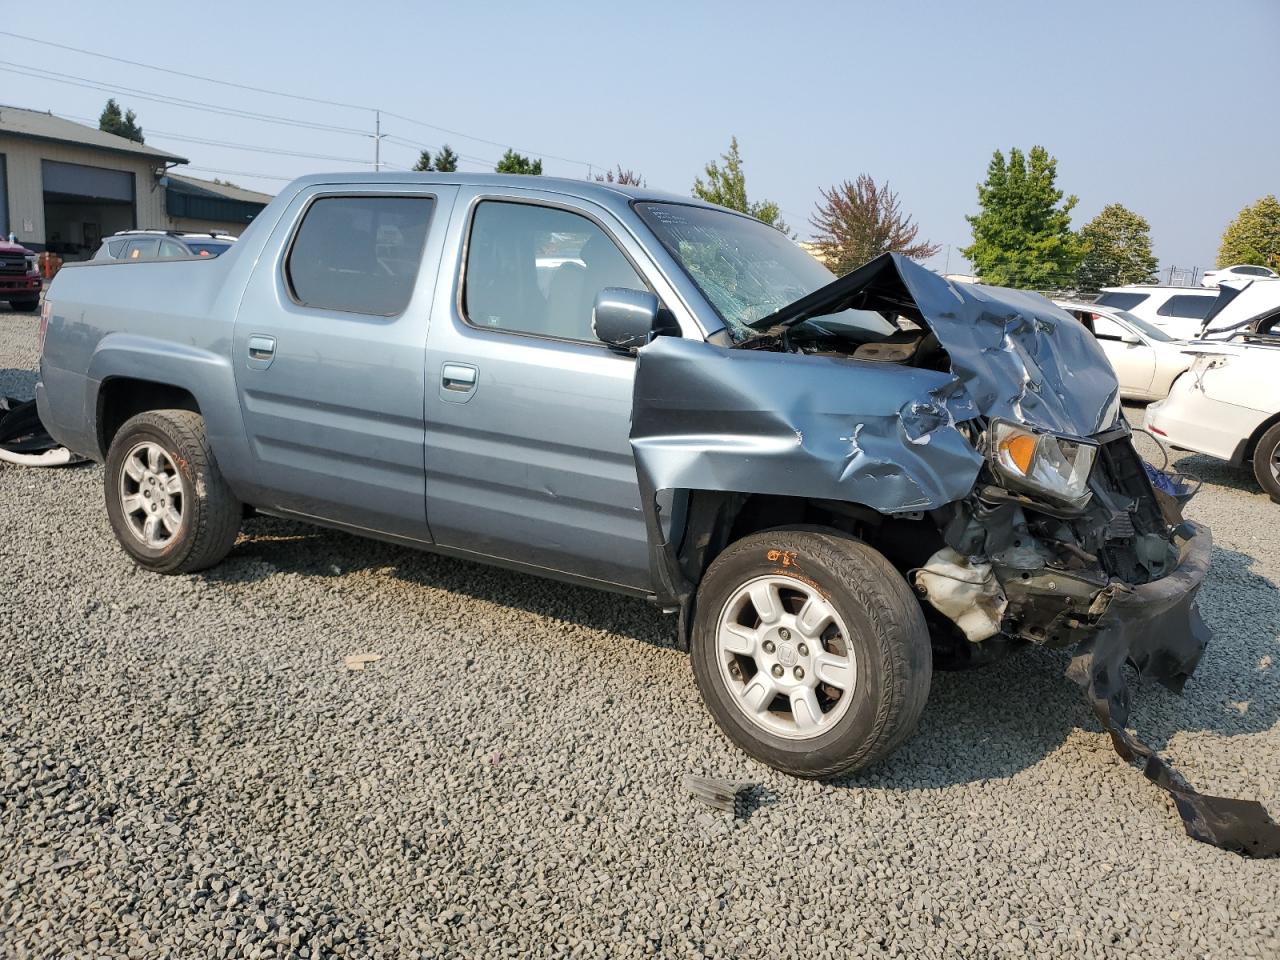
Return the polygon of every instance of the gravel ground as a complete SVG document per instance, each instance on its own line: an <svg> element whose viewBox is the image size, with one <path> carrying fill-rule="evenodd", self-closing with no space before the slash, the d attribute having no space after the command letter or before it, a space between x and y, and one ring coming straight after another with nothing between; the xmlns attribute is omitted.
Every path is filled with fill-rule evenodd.
<svg viewBox="0 0 1280 960"><path fill-rule="evenodd" d="M0 957L806 956L1046 956L1275 957L1280 954L1279 863L1251 861L1188 840L1166 796L1118 761L1077 690L1062 677L1065 655L1036 651L975 673L937 675L919 733L886 763L842 783L816 784L781 777L730 748L700 705L686 657L673 647L673 624L645 604L269 519L253 519L227 563L207 575L167 578L139 572L114 544L102 505L99 467L35 470L0 466L0 625L9 653L0 695ZM1216 638L1183 698L1148 685L1138 695L1134 726L1203 790L1259 799L1280 815L1279 510L1226 466L1190 456L1179 461L1209 480L1190 513L1214 527L1218 548L1201 603ZM36 320L0 312L0 393L32 394ZM679 784L686 771L755 781L743 819L699 808ZM381 654L363 673L344 670L344 655Z"/></svg>

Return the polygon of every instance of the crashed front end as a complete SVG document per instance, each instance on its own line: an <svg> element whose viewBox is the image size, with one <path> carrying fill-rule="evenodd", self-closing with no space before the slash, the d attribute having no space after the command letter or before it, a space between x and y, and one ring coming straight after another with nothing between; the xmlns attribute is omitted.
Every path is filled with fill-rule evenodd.
<svg viewBox="0 0 1280 960"><path fill-rule="evenodd" d="M1209 635L1195 603L1212 552L1209 530L1183 519L1184 489L1140 460L1121 410L1117 381L1095 340L1082 325L1038 295L993 287L953 285L905 258L887 254L761 320L759 334L728 347L660 337L639 352L631 438L649 526L655 579L685 617L713 526L697 510L723 510L726 500L703 496L691 499L688 542L674 541L660 509L664 494L676 491L788 497L936 528L930 553L905 571L931 610L954 626L961 646L977 653L1024 642L1076 649L1069 674L1083 689L1122 758L1143 761L1146 775L1173 796L1191 837L1252 856L1280 854L1280 831L1258 804L1200 795L1125 728L1130 704L1126 664L1178 691L1200 659ZM875 339L824 320L844 310L871 311L895 322L895 331Z"/></svg>

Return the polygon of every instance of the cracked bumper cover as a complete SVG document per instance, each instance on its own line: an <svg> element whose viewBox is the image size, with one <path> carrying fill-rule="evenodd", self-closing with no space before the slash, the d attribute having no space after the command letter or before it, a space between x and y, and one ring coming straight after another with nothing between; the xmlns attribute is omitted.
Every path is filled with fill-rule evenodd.
<svg viewBox="0 0 1280 960"><path fill-rule="evenodd" d="M1280 856L1280 829L1258 802L1201 794L1153 750L1126 729L1132 696L1123 668L1126 662L1178 693L1199 662L1210 635L1195 599L1209 567L1213 541L1207 527L1187 522L1188 535L1180 541L1179 565L1162 579L1136 586L1115 583L1102 592L1110 597L1096 624L1096 631L1079 644L1066 674L1083 688L1095 715L1109 734L1116 752L1126 761L1141 763L1145 777L1172 796L1187 834L1197 840L1250 857Z"/></svg>

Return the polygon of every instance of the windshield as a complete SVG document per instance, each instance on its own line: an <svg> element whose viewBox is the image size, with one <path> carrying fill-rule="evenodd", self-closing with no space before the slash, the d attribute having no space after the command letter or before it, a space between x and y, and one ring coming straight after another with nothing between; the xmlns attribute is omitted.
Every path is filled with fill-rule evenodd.
<svg viewBox="0 0 1280 960"><path fill-rule="evenodd" d="M1139 331L1148 338L1160 342L1175 342L1176 338L1152 324L1125 310L1115 310L1114 314Z"/></svg>
<svg viewBox="0 0 1280 960"><path fill-rule="evenodd" d="M761 333L750 325L835 280L834 274L780 231L754 219L714 209L668 202L644 202L635 204L637 212L714 307L733 338L740 341ZM824 321L824 326L851 326L883 331L893 328L876 313L850 310L835 315L832 322Z"/></svg>

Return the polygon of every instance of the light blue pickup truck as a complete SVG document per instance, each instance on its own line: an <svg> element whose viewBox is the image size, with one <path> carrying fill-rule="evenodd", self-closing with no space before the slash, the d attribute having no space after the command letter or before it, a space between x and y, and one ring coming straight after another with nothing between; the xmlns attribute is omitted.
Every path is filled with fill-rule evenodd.
<svg viewBox="0 0 1280 960"><path fill-rule="evenodd" d="M255 510L649 599L677 618L704 700L727 736L757 758L799 776L827 776L881 760L910 734L924 708L935 663L979 662L1018 645L1076 646L1078 676L1114 733L1127 713L1126 659L1175 687L1194 669L1207 635L1194 603L1210 554L1208 531L1182 519L1180 499L1137 458L1110 367L1085 328L1036 293L955 284L890 253L839 279L779 231L733 211L645 189L535 177L452 174L311 176L291 183L222 257L67 264L53 283L44 308L38 408L46 428L71 450L104 463L106 509L120 545L139 564L158 573L191 573L218 563L233 549L244 515Z"/></svg>

